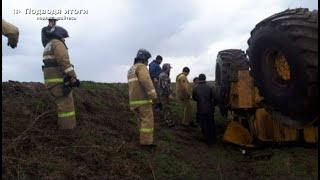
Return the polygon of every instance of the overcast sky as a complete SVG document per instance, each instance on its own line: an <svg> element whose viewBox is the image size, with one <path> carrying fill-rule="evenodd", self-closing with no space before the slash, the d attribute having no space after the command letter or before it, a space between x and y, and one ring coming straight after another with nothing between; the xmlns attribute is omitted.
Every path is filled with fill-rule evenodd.
<svg viewBox="0 0 320 180"><path fill-rule="evenodd" d="M289 8L305 7L311 9L318 9L318 0L186 0L107 0L103 1L97 0L57 0L53 1L33 0L2 0L2 12L3 19L19 27L20 35L18 47L13 50L6 45L7 39L2 35L2 69L3 81L11 80L22 81L34 81L43 82L43 75L41 71L43 47L41 41L41 27L48 25L46 20L37 20L37 14L26 14L26 9L36 10L47 9L63 11L61 16L76 17L78 20L60 20L57 24L67 29L70 37L66 39L69 50L70 59L80 80L89 80L99 82L126 82L127 71L132 64L138 49L144 48L150 51L152 55L151 61L159 54L163 56L163 63L171 63L173 67L170 78L175 82L175 76L182 71L183 66L187 66L191 69L189 80L201 73L205 73L208 80L214 80L215 61L217 54L220 50L233 48L246 50L250 32L258 22L271 15ZM64 15L66 9L75 10L87 10L88 14L76 15ZM22 13L14 15L14 9L19 9ZM51 15L40 15L46 17Z"/></svg>

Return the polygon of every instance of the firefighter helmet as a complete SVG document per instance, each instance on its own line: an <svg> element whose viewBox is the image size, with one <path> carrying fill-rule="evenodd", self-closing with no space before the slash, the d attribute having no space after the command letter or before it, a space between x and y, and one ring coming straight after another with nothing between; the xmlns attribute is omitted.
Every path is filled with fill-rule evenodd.
<svg viewBox="0 0 320 180"><path fill-rule="evenodd" d="M136 56L136 59L148 60L151 56L151 54L145 49L139 49Z"/></svg>

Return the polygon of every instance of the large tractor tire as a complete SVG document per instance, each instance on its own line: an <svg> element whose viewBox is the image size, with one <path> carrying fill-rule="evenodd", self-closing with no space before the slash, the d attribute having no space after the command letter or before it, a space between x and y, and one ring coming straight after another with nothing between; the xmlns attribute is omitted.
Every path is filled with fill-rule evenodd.
<svg viewBox="0 0 320 180"><path fill-rule="evenodd" d="M299 123L301 126L311 122L319 115L317 108L319 106L318 95L318 10L311 11L303 8L286 10L269 17L257 24L251 32L251 36L248 42L249 47L247 51L251 70L251 75L254 79L255 86L257 86L261 94L264 98L264 102L268 110L281 113L283 116L284 121Z"/></svg>
<svg viewBox="0 0 320 180"><path fill-rule="evenodd" d="M220 51L217 56L216 64L215 77L216 87L215 85L217 96L218 102L220 109L221 114L226 117L229 107L228 108L229 101L229 94L230 86L232 81L236 81L236 73L240 70L248 70L249 68L248 60L244 51L237 49L229 49L221 51Z"/></svg>

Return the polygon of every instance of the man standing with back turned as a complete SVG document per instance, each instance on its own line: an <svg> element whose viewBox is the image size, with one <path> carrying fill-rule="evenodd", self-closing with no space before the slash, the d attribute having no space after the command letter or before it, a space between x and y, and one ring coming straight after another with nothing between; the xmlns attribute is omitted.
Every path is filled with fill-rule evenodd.
<svg viewBox="0 0 320 180"><path fill-rule="evenodd" d="M149 74L149 72L147 68L148 60L152 55L146 50L140 48L134 61L134 65L129 69L127 77L128 77L129 95L129 101L130 109L136 113L139 119L139 121L140 143L143 147L152 148L154 147L154 120L152 108L152 103L157 99L157 95Z"/></svg>
<svg viewBox="0 0 320 180"><path fill-rule="evenodd" d="M193 94L192 97L197 103L197 119L200 124L202 131L203 134L205 138L205 142L209 145L213 143L215 143L216 139L215 133L214 112L214 106L215 106L213 90L206 82L206 77L204 74L200 74L199 77L199 82L198 86L194 88Z"/></svg>
<svg viewBox="0 0 320 180"><path fill-rule="evenodd" d="M43 57L43 61L44 65L42 68L44 75L45 85L53 97L55 102L57 106L58 114L58 125L60 129L72 129L76 127L76 118L75 113L74 102L71 88L80 85L80 83L77 77L72 64L70 62L67 47L65 43L65 38L69 37L68 32L63 28L59 26L56 26L56 19L49 19L49 25L43 28L42 29L42 41L44 48Z"/></svg>
<svg viewBox="0 0 320 180"><path fill-rule="evenodd" d="M190 71L191 70L187 67L183 67L183 72L176 76L176 94L177 98L182 104L184 108L184 115L182 120L181 123L184 126L194 126L193 122L192 121L192 108L190 100L191 96L191 91L187 77Z"/></svg>

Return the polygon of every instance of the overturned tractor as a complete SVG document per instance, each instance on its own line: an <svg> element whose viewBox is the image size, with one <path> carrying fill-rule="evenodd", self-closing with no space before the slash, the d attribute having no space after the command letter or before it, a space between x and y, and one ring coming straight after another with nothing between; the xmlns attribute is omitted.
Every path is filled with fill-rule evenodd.
<svg viewBox="0 0 320 180"><path fill-rule="evenodd" d="M299 142L316 143L318 140L318 134L319 112L316 110L319 104L318 95L318 10L311 11L301 8L284 11L271 16L258 23L255 28L251 31L251 36L248 41L249 48L246 55L245 51L234 49L223 50L218 53L216 67L216 90L221 114L225 116L231 113L233 118L224 135L224 140L233 143L246 146L253 146L255 140L261 141L280 142Z"/></svg>

